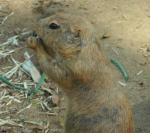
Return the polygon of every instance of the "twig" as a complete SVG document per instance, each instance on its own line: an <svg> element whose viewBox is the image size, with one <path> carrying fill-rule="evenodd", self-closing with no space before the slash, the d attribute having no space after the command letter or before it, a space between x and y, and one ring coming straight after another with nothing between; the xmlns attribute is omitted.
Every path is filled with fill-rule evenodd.
<svg viewBox="0 0 150 133"><path fill-rule="evenodd" d="M137 74L137 76L141 75L143 72L143 70L140 70Z"/></svg>
<svg viewBox="0 0 150 133"><path fill-rule="evenodd" d="M40 114L44 115L57 116L59 114L57 113L44 112L40 112Z"/></svg>
<svg viewBox="0 0 150 133"><path fill-rule="evenodd" d="M118 56L119 56L119 52L114 48L112 48L112 51Z"/></svg>
<svg viewBox="0 0 150 133"><path fill-rule="evenodd" d="M127 86L127 84L120 81L117 82L122 86L125 87Z"/></svg>
<svg viewBox="0 0 150 133"><path fill-rule="evenodd" d="M21 124L19 124L15 122L12 120L8 120L0 119L0 126L6 125L10 125L14 126L23 127L23 125Z"/></svg>
<svg viewBox="0 0 150 133"><path fill-rule="evenodd" d="M34 125L37 125L37 128L40 129L44 129L48 128L49 123L46 123L48 124L44 126L42 122L30 121L23 121L26 123Z"/></svg>
<svg viewBox="0 0 150 133"><path fill-rule="evenodd" d="M2 111L1 113L0 111L0 115L5 114L10 112L8 111Z"/></svg>
<svg viewBox="0 0 150 133"><path fill-rule="evenodd" d="M21 101L15 97L11 96L5 96L5 98L8 98L18 103L21 103Z"/></svg>
<svg viewBox="0 0 150 133"><path fill-rule="evenodd" d="M27 109L31 108L32 104L31 104L26 107L17 112L17 114L18 114L26 110Z"/></svg>
<svg viewBox="0 0 150 133"><path fill-rule="evenodd" d="M3 25L8 18L13 15L14 15L14 12L12 12L2 20L1 24Z"/></svg>

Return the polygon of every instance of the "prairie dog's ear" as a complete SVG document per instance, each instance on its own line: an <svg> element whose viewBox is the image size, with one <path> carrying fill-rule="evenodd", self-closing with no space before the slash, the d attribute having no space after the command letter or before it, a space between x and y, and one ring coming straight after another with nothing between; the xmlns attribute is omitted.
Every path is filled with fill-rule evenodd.
<svg viewBox="0 0 150 133"><path fill-rule="evenodd" d="M92 45L95 39L95 36L92 25L89 23L83 23L85 24L80 23L77 25L75 25L71 27L71 32L74 33L74 34L76 38L80 38L80 39L81 46L85 46L89 44L90 45L91 43Z"/></svg>

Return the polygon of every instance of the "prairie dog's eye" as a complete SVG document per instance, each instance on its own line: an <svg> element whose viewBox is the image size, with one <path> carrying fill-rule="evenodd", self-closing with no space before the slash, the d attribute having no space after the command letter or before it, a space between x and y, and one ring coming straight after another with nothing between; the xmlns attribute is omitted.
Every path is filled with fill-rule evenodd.
<svg viewBox="0 0 150 133"><path fill-rule="evenodd" d="M48 28L49 26L49 29L56 30L60 28L60 25L56 23L52 22L53 23L49 24Z"/></svg>

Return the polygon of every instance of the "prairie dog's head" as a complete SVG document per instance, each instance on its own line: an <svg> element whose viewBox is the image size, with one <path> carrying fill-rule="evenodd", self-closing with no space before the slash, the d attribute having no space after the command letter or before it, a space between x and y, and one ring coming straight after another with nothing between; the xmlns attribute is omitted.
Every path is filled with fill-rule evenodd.
<svg viewBox="0 0 150 133"><path fill-rule="evenodd" d="M36 37L32 37L28 39L29 43L29 47L35 50L37 54L43 54L38 56L40 58L44 56L49 58L49 56L52 60L52 61L56 63L61 70L68 75L73 74L74 76L77 75L81 75L85 78L88 78L88 74L92 73L93 69L97 64L96 57L98 57L98 49L96 43L96 35L94 31L94 29L91 23L86 19L81 16L76 15L67 13L58 13L56 14L39 20L36 25L35 31L37 35ZM41 58L41 62L43 61ZM48 64L50 61L49 59Z"/></svg>
<svg viewBox="0 0 150 133"><path fill-rule="evenodd" d="M49 51L53 51L56 54L62 54L59 56L66 57L71 57L75 54L76 54L85 46L89 44L90 45L95 41L95 37L93 28L91 23L90 23L85 19L81 17L83 16L78 16L71 14L63 13L59 13L52 16L41 19L37 24L37 26L35 30L38 36L43 40L44 44L44 49L45 47L48 52L48 49L52 49Z"/></svg>

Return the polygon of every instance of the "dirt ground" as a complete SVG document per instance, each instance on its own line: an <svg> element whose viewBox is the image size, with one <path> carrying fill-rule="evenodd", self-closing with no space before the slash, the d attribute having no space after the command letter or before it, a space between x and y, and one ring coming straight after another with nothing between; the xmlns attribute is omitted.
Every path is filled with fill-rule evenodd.
<svg viewBox="0 0 150 133"><path fill-rule="evenodd" d="M98 30L101 37L101 43L108 57L109 58L113 57L119 60L126 68L129 74L129 79L126 83L122 78L121 82L124 82L123 86L125 91L128 95L134 111L135 129L135 133L150 133L150 65L150 0L81 0L68 0L69 3L73 3L71 7L86 13L89 20L93 22ZM59 107L52 108L49 113L41 112L43 111L40 105L41 94L34 96L32 100L27 99L19 93L15 92L11 90L6 87L0 87L0 133L46 133L61 132L62 125L63 121L63 117L65 106L64 104ZM0 45L4 42L10 37L24 31L29 31L33 24L33 16L31 13L31 0L0 0ZM0 57L0 73L4 72L6 67L13 65L9 58L10 55L4 59ZM13 53L13 57L17 60L22 61L25 49L17 50ZM10 105L9 102L9 98L11 97L1 100L5 89L6 91L6 95L11 94L13 98ZM1 120L13 120L13 122L4 124ZM21 46L14 46L13 48L24 46L23 42L19 42ZM9 16L6 21L3 21L6 16L10 15ZM20 112L21 109L27 107L26 109ZM61 101L64 100L62 96ZM14 99L19 99L18 101ZM18 125L21 123L22 125Z"/></svg>

